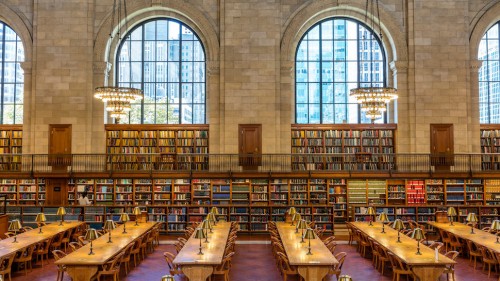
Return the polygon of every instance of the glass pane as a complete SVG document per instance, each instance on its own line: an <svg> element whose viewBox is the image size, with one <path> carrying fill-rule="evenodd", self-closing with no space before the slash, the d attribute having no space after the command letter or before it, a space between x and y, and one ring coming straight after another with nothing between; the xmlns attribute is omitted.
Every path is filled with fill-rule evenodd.
<svg viewBox="0 0 500 281"><path fill-rule="evenodd" d="M119 65L119 70L118 81L129 82L130 80L130 71L131 71L130 67L130 63L126 62L121 62Z"/></svg>
<svg viewBox="0 0 500 281"><path fill-rule="evenodd" d="M131 60L134 61L141 61L142 59L142 44L141 42L133 41L131 43Z"/></svg>
<svg viewBox="0 0 500 281"><path fill-rule="evenodd" d="M333 63L331 62L323 62L322 65L322 82L333 82Z"/></svg>
<svg viewBox="0 0 500 281"><path fill-rule="evenodd" d="M304 124L308 123L308 111L307 104L297 104L296 107L296 116L297 120L296 122L300 124Z"/></svg>
<svg viewBox="0 0 500 281"><path fill-rule="evenodd" d="M179 124L179 104L169 104L168 107L168 124Z"/></svg>
<svg viewBox="0 0 500 281"><path fill-rule="evenodd" d="M205 113L204 115L205 109L205 105L203 104L198 104L194 105L194 110L193 115L194 121L193 119L193 124L204 124L205 122Z"/></svg>
<svg viewBox="0 0 500 281"><path fill-rule="evenodd" d="M335 82L346 82L346 63L342 62L335 62L335 66L334 79Z"/></svg>
<svg viewBox="0 0 500 281"><path fill-rule="evenodd" d="M3 105L3 124L14 124L14 105L10 104L12 105Z"/></svg>
<svg viewBox="0 0 500 281"><path fill-rule="evenodd" d="M179 23L173 21L169 21L169 26L168 39L171 40L179 40L180 38L180 27Z"/></svg>
<svg viewBox="0 0 500 281"><path fill-rule="evenodd" d="M320 80L319 69L320 63L318 62L309 62L308 65L308 81L311 82L319 82Z"/></svg>
<svg viewBox="0 0 500 281"><path fill-rule="evenodd" d="M333 104L323 104L322 109L323 109L322 114L322 123L325 124L325 123L330 124L334 123L334 119Z"/></svg>
<svg viewBox="0 0 500 281"><path fill-rule="evenodd" d="M4 84L3 102L6 103L14 103L15 95L15 85L13 84Z"/></svg>
<svg viewBox="0 0 500 281"><path fill-rule="evenodd" d="M179 61L180 59L180 41L169 41L168 44L168 60L171 61Z"/></svg>
<svg viewBox="0 0 500 281"><path fill-rule="evenodd" d="M12 41L18 40L16 39L18 38L16 33L9 27L5 26L5 40Z"/></svg>
<svg viewBox="0 0 500 281"><path fill-rule="evenodd" d="M500 25L496 24L494 24L487 32L486 35L488 39L498 39L498 32L499 34L498 27Z"/></svg>
<svg viewBox="0 0 500 281"><path fill-rule="evenodd" d="M157 41L156 44L156 60L159 61L163 61L167 60L168 44L168 42L166 41Z"/></svg>
<svg viewBox="0 0 500 281"><path fill-rule="evenodd" d="M314 124L319 124L321 120L320 119L320 105L318 104L309 104L309 115L310 113L309 119L309 123Z"/></svg>
<svg viewBox="0 0 500 281"><path fill-rule="evenodd" d="M204 82L206 78L205 77L205 63L203 62L195 62L193 68L194 66L193 80L191 81L196 82Z"/></svg>
<svg viewBox="0 0 500 281"><path fill-rule="evenodd" d="M296 81L299 82L306 82L307 80L307 63L305 62L297 62L296 65Z"/></svg>
<svg viewBox="0 0 500 281"><path fill-rule="evenodd" d="M157 62L156 65L156 82L158 83L167 82L168 71L168 67L166 62Z"/></svg>
<svg viewBox="0 0 500 281"><path fill-rule="evenodd" d="M183 41L182 46L182 61L193 61L193 42L189 41Z"/></svg>
<svg viewBox="0 0 500 281"><path fill-rule="evenodd" d="M155 41L145 41L144 44L144 61L152 61L156 60L156 45Z"/></svg>
<svg viewBox="0 0 500 281"><path fill-rule="evenodd" d="M193 80L193 63L186 62L188 63L182 63L181 72L181 81L184 82L192 82Z"/></svg>
<svg viewBox="0 0 500 281"><path fill-rule="evenodd" d="M168 21L164 20L158 20L157 23L157 30L156 39L159 40L167 40L168 38ZM161 122L159 123L163 123L165 122Z"/></svg>
<svg viewBox="0 0 500 281"><path fill-rule="evenodd" d="M146 124L154 124L155 122L155 104L146 104L145 102L144 107L144 118L143 123Z"/></svg>
<svg viewBox="0 0 500 281"><path fill-rule="evenodd" d="M147 82L152 82L156 81L156 63L152 62L145 62L144 65L144 81Z"/></svg>
<svg viewBox="0 0 500 281"><path fill-rule="evenodd" d="M23 105L16 105L15 108L15 124L23 124Z"/></svg>
<svg viewBox="0 0 500 281"><path fill-rule="evenodd" d="M182 103L192 103L193 101L193 92L192 84L182 84Z"/></svg>
<svg viewBox="0 0 500 281"><path fill-rule="evenodd" d="M144 102L146 103L150 103L155 102L155 85L152 83L146 83L145 82L143 92L144 90Z"/></svg>
<svg viewBox="0 0 500 281"><path fill-rule="evenodd" d="M6 42L4 43L5 53L5 59L3 59L7 62L15 62L16 60L16 52L17 54L16 42Z"/></svg>
<svg viewBox="0 0 500 281"><path fill-rule="evenodd" d="M182 106L182 110L181 114L182 120L181 122L184 124L191 124L193 120L192 113L192 105L190 104L183 104Z"/></svg>
<svg viewBox="0 0 500 281"><path fill-rule="evenodd" d="M333 41L322 41L322 48L321 52L322 58L320 58L324 61L328 61L333 60Z"/></svg>
<svg viewBox="0 0 500 281"><path fill-rule="evenodd" d="M346 21L344 20L334 20L334 37L337 39L345 39L346 37Z"/></svg>
<svg viewBox="0 0 500 281"><path fill-rule="evenodd" d="M168 62L168 82L178 82L180 81L179 76L179 63L175 62Z"/></svg>
<svg viewBox="0 0 500 281"><path fill-rule="evenodd" d="M309 41L308 44L309 49L308 60L313 61L319 61L320 59L320 46L319 42L321 41Z"/></svg>
<svg viewBox="0 0 500 281"><path fill-rule="evenodd" d="M193 60L196 61L203 61L205 60L204 51L200 42L198 41L194 41L193 44Z"/></svg>
<svg viewBox="0 0 500 281"><path fill-rule="evenodd" d="M156 38L156 23L157 22L153 21L145 24L145 40L155 40Z"/></svg>
<svg viewBox="0 0 500 281"><path fill-rule="evenodd" d="M340 124L341 123L347 123L347 104L337 104L335 105L335 109L334 116L335 114L334 120L335 118L334 123Z"/></svg>
<svg viewBox="0 0 500 281"><path fill-rule="evenodd" d="M319 83L310 83L309 86L309 103L320 103L320 90Z"/></svg>
<svg viewBox="0 0 500 281"><path fill-rule="evenodd" d="M328 103L334 103L334 97L333 88L333 84L331 83L322 83L322 102L323 104Z"/></svg>
<svg viewBox="0 0 500 281"><path fill-rule="evenodd" d="M346 59L352 61L354 61L358 59L358 45L357 41L349 40L351 41L346 41L347 44L346 49Z"/></svg>
<svg viewBox="0 0 500 281"><path fill-rule="evenodd" d="M179 103L179 84L177 83L169 83L168 86L168 102L171 103Z"/></svg>
<svg viewBox="0 0 500 281"><path fill-rule="evenodd" d="M322 38L323 40L328 39L333 39L333 20L329 20L324 22L321 24L321 32Z"/></svg>
<svg viewBox="0 0 500 281"><path fill-rule="evenodd" d="M205 103L205 85L202 83L194 83L193 88L194 103Z"/></svg>
<svg viewBox="0 0 500 281"><path fill-rule="evenodd" d="M296 103L307 103L308 99L308 90L307 83L297 83L296 86Z"/></svg>
<svg viewBox="0 0 500 281"><path fill-rule="evenodd" d="M353 124L358 123L359 123L358 118L358 104L348 104L347 107L347 123Z"/></svg>
<svg viewBox="0 0 500 281"><path fill-rule="evenodd" d="M319 39L319 25L318 25L314 27L308 32L308 39L311 40L315 40Z"/></svg>
<svg viewBox="0 0 500 281"><path fill-rule="evenodd" d="M130 118L129 122L135 124L141 124L141 105L139 104L132 104L130 114L129 113Z"/></svg>
<svg viewBox="0 0 500 281"><path fill-rule="evenodd" d="M346 25L345 30L346 34L346 38L349 39L354 40L358 39L358 25L356 22L350 21L345 21Z"/></svg>
<svg viewBox="0 0 500 281"><path fill-rule="evenodd" d="M346 103L348 102L348 98L349 92L347 91L346 84L342 83L335 83L334 86L334 99L336 103Z"/></svg>
<svg viewBox="0 0 500 281"><path fill-rule="evenodd" d="M5 66L4 71L4 76L3 78L5 83L11 83L15 82L16 64L17 63L5 63L4 66Z"/></svg>
<svg viewBox="0 0 500 281"><path fill-rule="evenodd" d="M344 41L335 41L334 46L334 60L339 61L345 60L346 58L346 42Z"/></svg>
<svg viewBox="0 0 500 281"><path fill-rule="evenodd" d="M167 122L167 104L161 104L157 103L156 106L156 124L166 124Z"/></svg>
<svg viewBox="0 0 500 281"><path fill-rule="evenodd" d="M133 40L142 40L142 28L138 28L134 30L131 34L130 39Z"/></svg>
<svg viewBox="0 0 500 281"><path fill-rule="evenodd" d="M498 55L499 49L499 45L498 47L499 41L497 40L488 40L488 59L491 60L498 60L499 58L499 53Z"/></svg>
<svg viewBox="0 0 500 281"><path fill-rule="evenodd" d="M358 66L357 62L348 62L346 68L347 66L347 81L350 82L354 82L358 81Z"/></svg>
<svg viewBox="0 0 500 281"><path fill-rule="evenodd" d="M127 41L122 44L121 49L119 53L119 61L126 61L130 60L130 41Z"/></svg>
<svg viewBox="0 0 500 281"><path fill-rule="evenodd" d="M22 104L24 101L24 85L22 84L16 84L15 89L16 87L15 102L17 104ZM19 112L18 110L17 112Z"/></svg>
<svg viewBox="0 0 500 281"><path fill-rule="evenodd" d="M181 29L182 35L182 39L185 40L193 40L195 39L194 35L190 29L185 26L182 26L182 31Z"/></svg>
<svg viewBox="0 0 500 281"><path fill-rule="evenodd" d="M156 102L159 103L166 103L167 101L167 84L165 83L156 83Z"/></svg>
<svg viewBox="0 0 500 281"><path fill-rule="evenodd" d="M299 45L297 53L297 61L307 61L308 47L308 41L303 40Z"/></svg>
<svg viewBox="0 0 500 281"><path fill-rule="evenodd" d="M133 62L135 63L131 63L131 80L129 81L134 82L140 82L142 79L142 64L139 62Z"/></svg>

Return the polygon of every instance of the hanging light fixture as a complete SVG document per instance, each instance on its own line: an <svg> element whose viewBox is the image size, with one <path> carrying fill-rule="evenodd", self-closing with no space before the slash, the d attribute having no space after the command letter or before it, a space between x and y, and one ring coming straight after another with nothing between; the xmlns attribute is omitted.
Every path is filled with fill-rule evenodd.
<svg viewBox="0 0 500 281"><path fill-rule="evenodd" d="M94 93L94 97L101 100L106 103L106 110L111 118L114 118L116 123L121 119L126 117L128 112L131 110L131 103L135 102L142 99L144 95L141 89L126 87L120 87L104 86L102 87L97 87ZM122 11L125 30L127 30L127 11L126 0L118 0L114 0L109 36L110 42L113 37L113 27L115 23L115 19L116 17L117 35L120 41L121 40L120 33L122 26ZM111 53L111 48L109 48L108 61Z"/></svg>
<svg viewBox="0 0 500 281"><path fill-rule="evenodd" d="M350 96L354 98L360 105L362 112L365 112L366 117L371 119L373 124L376 119L381 118L386 110L386 105L392 100L397 99L397 91L395 88L387 87L381 87L373 86L371 81L369 87L361 87L350 89ZM371 29L376 32L375 20L378 20L378 31L381 42L383 37L382 34L380 20L378 0L366 0L365 17L365 22L367 25L371 25ZM376 17L375 14L375 8L376 10Z"/></svg>

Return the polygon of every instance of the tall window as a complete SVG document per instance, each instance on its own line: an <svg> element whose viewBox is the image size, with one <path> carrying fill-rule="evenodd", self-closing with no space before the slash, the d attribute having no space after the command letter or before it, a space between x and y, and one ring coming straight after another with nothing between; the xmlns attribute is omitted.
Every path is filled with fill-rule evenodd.
<svg viewBox="0 0 500 281"><path fill-rule="evenodd" d="M128 118L123 121L133 124L206 124L205 58L204 49L198 37L189 27L178 21L170 19L156 19L144 23L131 30L122 42L118 50L116 75L119 86L139 88L144 90L144 99L139 103L133 105Z"/></svg>
<svg viewBox="0 0 500 281"><path fill-rule="evenodd" d="M0 96L0 124L23 124L24 73L20 64L24 59L24 49L21 41L18 35L7 25L3 22L0 21Z"/></svg>
<svg viewBox="0 0 500 281"><path fill-rule="evenodd" d="M386 80L385 76L386 70L385 55L378 38L373 32L360 22L344 18L332 18L318 23L309 29L299 43L296 55L296 100L296 123L301 124L367 123L371 123L371 119L367 118L354 99L349 97L350 89L365 86L385 86ZM385 123L386 118L375 121L379 123Z"/></svg>
<svg viewBox="0 0 500 281"><path fill-rule="evenodd" d="M479 47L478 59L484 61L479 71L479 101L480 123L500 123L500 74L499 67L500 63L499 50L500 39L499 32L499 23L494 24L486 33L481 40Z"/></svg>

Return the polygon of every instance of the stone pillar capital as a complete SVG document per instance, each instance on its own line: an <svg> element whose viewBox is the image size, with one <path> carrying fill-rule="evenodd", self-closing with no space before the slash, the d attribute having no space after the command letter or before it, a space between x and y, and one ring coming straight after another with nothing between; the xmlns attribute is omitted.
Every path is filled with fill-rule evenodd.
<svg viewBox="0 0 500 281"><path fill-rule="evenodd" d="M474 73L478 73L480 68L481 68L483 61L481 60L470 60L469 63L469 67L471 72Z"/></svg>
<svg viewBox="0 0 500 281"><path fill-rule="evenodd" d="M108 75L108 74L111 69L111 63L107 62L94 62L93 67L94 74L97 74Z"/></svg>
<svg viewBox="0 0 500 281"><path fill-rule="evenodd" d="M26 62L21 62L20 65L24 72L24 74L28 74L32 73L32 62L30 61L24 61Z"/></svg>
<svg viewBox="0 0 500 281"><path fill-rule="evenodd" d="M393 61L389 64L391 71L392 71L394 75L398 73L407 73L408 69L408 62L404 61Z"/></svg>
<svg viewBox="0 0 500 281"><path fill-rule="evenodd" d="M206 66L207 64L207 71L208 75L216 75L220 74L220 65L219 61L207 61Z"/></svg>

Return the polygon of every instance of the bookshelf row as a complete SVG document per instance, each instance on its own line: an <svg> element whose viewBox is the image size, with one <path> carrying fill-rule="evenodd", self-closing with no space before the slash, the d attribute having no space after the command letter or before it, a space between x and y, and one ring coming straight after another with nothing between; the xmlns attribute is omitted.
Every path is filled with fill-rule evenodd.
<svg viewBox="0 0 500 281"><path fill-rule="evenodd" d="M105 125L106 135L106 152L114 163L119 166L113 168L120 169L128 169L132 170L149 169L151 167L143 166L147 163L156 163L162 167L158 167L165 170L186 169L205 169L208 165L208 157L174 157L180 154L209 154L209 125L112 125ZM157 156L147 154L161 154L159 159L151 159ZM123 155L121 154L137 154L135 155Z"/></svg>
<svg viewBox="0 0 500 281"><path fill-rule="evenodd" d="M387 213L390 221L394 221L396 219L400 219L404 221L412 220L422 224L431 221L435 221L435 212L442 211L446 212L448 206L410 206L412 205L395 206L388 205L374 207L377 215L383 212ZM478 217L478 228L489 227L493 221L499 219L500 215L500 206L457 206L453 205L457 212L457 216L453 217L453 222L466 223L466 218L469 213L475 213ZM358 221L367 221L376 219L376 217L366 215L368 205L352 205L350 210L353 220Z"/></svg>
<svg viewBox="0 0 500 281"><path fill-rule="evenodd" d="M481 124L480 131L480 137L481 153L500 153L500 124ZM500 169L500 157L495 156L491 155L483 155L482 160L482 167L489 170L494 169Z"/></svg>
<svg viewBox="0 0 500 281"><path fill-rule="evenodd" d="M365 125L340 124L336 125L292 125L291 140L291 154L302 154L292 158L292 168L296 170L333 169L354 169L354 165L358 169L388 169L394 166L394 161L392 157L386 156L381 156L376 154L395 154L396 124L379 124L367 126ZM318 157L313 154L340 154L342 153L352 155L356 157L345 157L337 155Z"/></svg>
<svg viewBox="0 0 500 281"><path fill-rule="evenodd" d="M0 154L22 154L22 125L0 125ZM21 157L13 155L0 155L0 167L4 170L16 170L20 169L21 165Z"/></svg>
<svg viewBox="0 0 500 281"><path fill-rule="evenodd" d="M219 212L218 219L239 222L240 230L245 231L267 231L267 221L272 221L281 222L285 221L285 213L289 207L287 206L264 206L260 207L244 206L216 206ZM162 222L162 232L180 232L193 223L201 222L210 211L212 206L184 205L180 206L141 206L141 210L148 212L148 220ZM67 215L63 218L66 220L78 220L87 222L93 227L100 229L103 225L104 221L110 219L118 222L121 212L132 213L133 206L66 206ZM58 207L28 206L7 206L7 213L10 220L15 219L19 219L23 225L36 226L35 218L37 214L41 212L45 213L49 222L55 222L60 220L60 216L56 215ZM333 232L334 226L334 222L332 210L330 206L297 206L296 209L307 221L316 221L316 226L324 228L326 231Z"/></svg>

